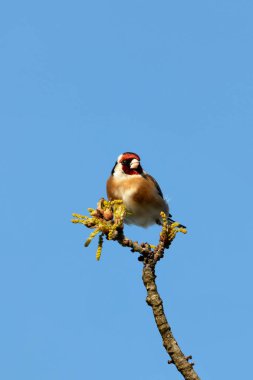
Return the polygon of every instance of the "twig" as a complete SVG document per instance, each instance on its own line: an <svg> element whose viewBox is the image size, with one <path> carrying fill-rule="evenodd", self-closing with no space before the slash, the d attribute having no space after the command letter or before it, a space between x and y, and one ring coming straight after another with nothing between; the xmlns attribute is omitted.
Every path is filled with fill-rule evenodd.
<svg viewBox="0 0 253 380"><path fill-rule="evenodd" d="M142 279L147 291L147 296L146 301L148 305L152 307L153 312L156 324L162 338L164 347L172 359L167 363L174 364L186 380L195 380L199 379L197 374L193 368L193 363L189 363L188 361L192 356L185 357L173 335L170 325L169 325L164 312L162 300L158 292L155 280L156 277L155 272L155 264L150 260L145 260L144 263Z"/></svg>
<svg viewBox="0 0 253 380"><path fill-rule="evenodd" d="M97 209L89 209L91 217L87 217L79 214L72 214L75 218L71 222L84 224L86 227L95 229L93 233L91 233L85 244L86 247L97 233L101 232L99 239L98 248L96 256L98 260L101 254L103 241L103 235L109 240L116 240L121 246L131 248L131 252L136 252L141 255L137 258L143 262L143 270L142 279L147 291L146 303L152 308L156 324L162 338L164 347L171 358L167 363L174 364L185 380L201 380L193 368L194 363L189 362L192 356L185 356L179 346L172 333L171 328L166 318L163 307L163 303L157 289L156 282L155 268L158 261L164 256L164 252L170 245L178 232L186 233L186 229L180 227L179 223L168 224L167 218L165 214L161 212L162 224L162 229L158 244L154 247L147 243L138 243L131 240L124 236L123 223L127 211L121 201L108 202L102 198L98 203Z"/></svg>

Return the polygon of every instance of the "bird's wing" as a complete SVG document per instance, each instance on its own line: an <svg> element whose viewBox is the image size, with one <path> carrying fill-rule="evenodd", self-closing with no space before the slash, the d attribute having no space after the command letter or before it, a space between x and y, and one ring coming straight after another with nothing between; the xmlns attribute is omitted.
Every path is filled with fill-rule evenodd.
<svg viewBox="0 0 253 380"><path fill-rule="evenodd" d="M147 179L148 180L152 181L152 182L155 186L160 196L164 199L162 191L159 185L155 179L150 175L146 173L142 175L144 176L143 177ZM172 216L169 212L169 217L173 217Z"/></svg>
<svg viewBox="0 0 253 380"><path fill-rule="evenodd" d="M152 182L155 186L160 196L161 196L164 200L162 191L156 180L150 175L146 173L142 175L144 176L143 177Z"/></svg>

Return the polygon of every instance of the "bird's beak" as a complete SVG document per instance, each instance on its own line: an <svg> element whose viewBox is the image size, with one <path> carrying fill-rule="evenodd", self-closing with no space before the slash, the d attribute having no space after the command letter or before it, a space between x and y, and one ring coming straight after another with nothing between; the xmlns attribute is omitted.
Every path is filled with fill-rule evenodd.
<svg viewBox="0 0 253 380"><path fill-rule="evenodd" d="M130 164L130 168L133 169L139 168L138 167L140 163L140 161L136 159L133 159Z"/></svg>

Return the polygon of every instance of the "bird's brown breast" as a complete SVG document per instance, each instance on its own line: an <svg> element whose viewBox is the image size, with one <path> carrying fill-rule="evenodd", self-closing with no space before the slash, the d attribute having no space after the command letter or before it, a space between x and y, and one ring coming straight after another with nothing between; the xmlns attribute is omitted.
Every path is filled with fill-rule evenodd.
<svg viewBox="0 0 253 380"><path fill-rule="evenodd" d="M160 195L157 190L153 181L149 177L137 176L133 176L125 178L119 178L112 176L107 180L107 194L109 200L122 199L126 204L130 204L135 203L139 205L144 205L147 207L150 205L161 210L164 210L166 202L164 200Z"/></svg>
<svg viewBox="0 0 253 380"><path fill-rule="evenodd" d="M156 183L152 177L135 175L137 176L122 177L112 176L107 180L107 194L109 200L122 199L127 209L130 213L124 221L129 224L134 224L145 227L155 223L160 220L160 212L163 211L168 215L169 211L167 202L163 198L156 185Z"/></svg>

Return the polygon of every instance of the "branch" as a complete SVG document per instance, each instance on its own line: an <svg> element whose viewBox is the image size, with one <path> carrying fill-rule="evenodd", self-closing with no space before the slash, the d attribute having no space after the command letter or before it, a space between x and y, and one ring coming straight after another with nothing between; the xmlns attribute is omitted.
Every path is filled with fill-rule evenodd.
<svg viewBox="0 0 253 380"><path fill-rule="evenodd" d="M197 374L193 368L194 363L190 363L187 361L193 357L190 356L186 357L181 350L177 342L174 337L169 324L168 323L164 312L162 300L158 292L155 280L156 277L155 272L155 267L153 263L149 259L149 262L144 262L143 274L142 276L143 282L147 290L147 296L146 301L148 305L152 307L153 312L156 324L162 338L164 347L171 358L171 360L167 362L170 364L174 364L178 370L183 376L187 380L198 380L199 378Z"/></svg>
<svg viewBox="0 0 253 380"><path fill-rule="evenodd" d="M158 261L164 256L164 252L170 245L178 232L187 233L186 229L181 227L179 223L168 224L167 217L163 212L161 213L162 223L162 229L157 246L153 246L148 243L142 243L134 242L124 236L124 219L128 213L122 201L119 200L110 202L103 199L98 202L97 209L88 209L90 213L90 217L85 216L78 214L72 214L76 218L71 221L74 223L80 223L94 230L86 241L84 246L88 246L92 239L100 232L96 257L99 261L101 254L104 235L107 240L116 240L121 246L131 248L131 252L136 252L140 254L138 260L143 262L143 270L142 279L147 291L146 303L152 308L156 324L162 338L164 347L171 358L167 363L174 364L185 380L201 380L193 368L194 363L188 361L193 357L184 355L173 335L165 315L163 307L163 303L157 289L156 282L155 268Z"/></svg>

